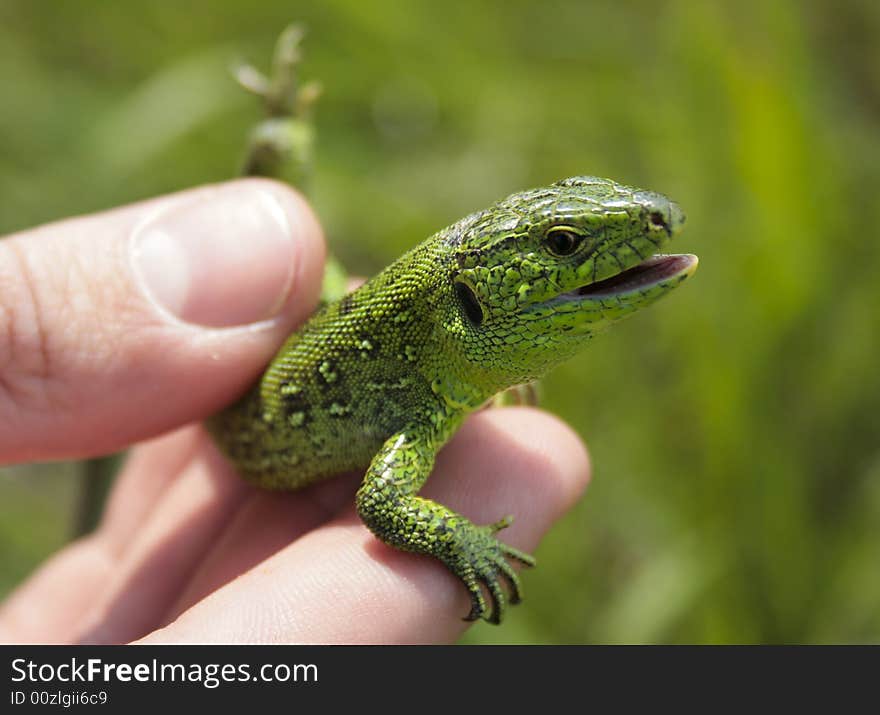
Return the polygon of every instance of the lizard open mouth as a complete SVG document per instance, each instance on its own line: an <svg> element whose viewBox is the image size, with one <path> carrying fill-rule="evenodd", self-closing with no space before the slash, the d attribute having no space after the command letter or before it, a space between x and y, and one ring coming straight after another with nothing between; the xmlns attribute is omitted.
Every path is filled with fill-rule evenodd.
<svg viewBox="0 0 880 715"><path fill-rule="evenodd" d="M569 299L587 298L600 300L611 297L619 297L643 292L660 284L678 279L682 279L691 274L696 267L698 260L696 256L691 254L656 254L640 263L613 276L578 288L562 295Z"/></svg>

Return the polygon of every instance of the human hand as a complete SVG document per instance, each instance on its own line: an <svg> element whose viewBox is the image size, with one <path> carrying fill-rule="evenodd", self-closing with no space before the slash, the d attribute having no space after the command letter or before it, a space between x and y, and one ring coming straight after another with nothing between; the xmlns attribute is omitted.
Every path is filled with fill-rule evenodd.
<svg viewBox="0 0 880 715"><path fill-rule="evenodd" d="M287 334L306 319L317 303L325 248L317 220L301 197L279 183L250 179L190 191L19 233L0 241L0 422L0 462L90 457L140 443L131 452L96 531L55 554L0 607L0 642L179 643L380 643L453 641L463 631L470 601L463 586L435 560L394 550L377 541L358 520L353 505L359 475L347 475L291 494L266 493L246 485L216 451L198 422L240 395L268 363ZM518 515L502 538L519 548L532 551L542 533L577 499L588 479L587 455L578 437L556 418L531 408L502 408L474 414L440 455L424 493L484 524L500 510Z"/></svg>

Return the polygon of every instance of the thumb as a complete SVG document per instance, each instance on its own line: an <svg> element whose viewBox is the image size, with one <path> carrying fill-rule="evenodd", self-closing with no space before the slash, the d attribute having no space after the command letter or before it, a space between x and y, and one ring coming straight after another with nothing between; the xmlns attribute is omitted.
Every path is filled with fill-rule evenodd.
<svg viewBox="0 0 880 715"><path fill-rule="evenodd" d="M324 251L322 233L315 217L300 195L282 185L267 180L249 179L192 190L100 214L68 220L16 234L0 241L0 425L0 462L82 456L110 451L209 415L241 394L274 354L284 337L313 311L320 288Z"/></svg>

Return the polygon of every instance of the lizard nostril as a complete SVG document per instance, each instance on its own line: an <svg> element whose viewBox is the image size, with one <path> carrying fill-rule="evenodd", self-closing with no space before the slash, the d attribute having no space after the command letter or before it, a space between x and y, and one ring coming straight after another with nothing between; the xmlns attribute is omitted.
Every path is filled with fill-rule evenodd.
<svg viewBox="0 0 880 715"><path fill-rule="evenodd" d="M649 220L650 224L656 228L659 228L664 230L668 230L667 222L665 217L660 211L654 211L649 214Z"/></svg>

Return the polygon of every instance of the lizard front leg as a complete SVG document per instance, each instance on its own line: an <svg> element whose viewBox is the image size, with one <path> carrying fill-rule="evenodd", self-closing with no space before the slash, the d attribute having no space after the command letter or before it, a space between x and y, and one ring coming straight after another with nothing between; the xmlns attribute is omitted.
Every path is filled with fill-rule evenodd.
<svg viewBox="0 0 880 715"><path fill-rule="evenodd" d="M479 526L441 504L416 495L432 470L436 452L443 443L430 429L416 427L397 433L388 439L372 461L356 499L358 513L370 530L382 541L402 550L431 555L443 562L467 586L472 606L466 620L481 618L495 624L500 623L508 603L515 604L521 600L521 588L518 576L506 558L512 558L527 566L535 565L534 558L497 540L493 534L512 523L510 515L493 524ZM492 603L491 610L480 585L487 587ZM505 592L501 582L506 579L509 584L510 597Z"/></svg>

